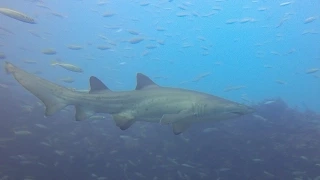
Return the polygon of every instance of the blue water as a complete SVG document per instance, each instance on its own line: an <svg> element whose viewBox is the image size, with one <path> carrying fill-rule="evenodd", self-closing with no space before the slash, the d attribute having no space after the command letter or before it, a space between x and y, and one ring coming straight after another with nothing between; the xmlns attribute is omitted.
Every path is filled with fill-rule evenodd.
<svg viewBox="0 0 320 180"><path fill-rule="evenodd" d="M29 72L34 72L43 78L64 86L79 89L88 89L88 80L91 75L98 77L112 90L133 90L136 83L135 77L137 72L143 72L161 86L177 87L201 91L255 107L258 116L245 117L223 123L214 123L195 125L182 135L174 136L170 127L155 124L139 123L125 131L119 130L108 115L102 120L74 122L74 110L71 108L52 117L43 119L43 105L36 104L38 100L25 90L1 68L0 72L1 112L1 137L11 139L0 141L1 153L1 161L6 163L0 166L0 179L21 179L25 178L38 179L102 179L171 179L271 179L315 178L320 175L319 137L320 133L319 117L320 105L320 71L309 74L305 72L313 68L320 68L320 1L226 1L215 1L109 1L51 1L13 0L0 2L0 6L22 12L35 19L36 24L28 24L0 14L0 53L5 55L1 62L8 61ZM70 72L62 68L49 65L55 60L76 65L84 69L83 73ZM15 135L14 129L30 130L31 135ZM43 49L53 48L57 53L53 55L42 54ZM136 44L131 44L130 39L139 37L145 40ZM66 77L71 77L76 81L70 84L60 81ZM82 50L70 50L68 45L80 45ZM109 46L110 50L99 50L97 46ZM314 21L305 24L306 18L315 17ZM210 127L218 129L208 133L203 131ZM44 124L48 129L38 128L35 124ZM106 12L115 14L110 17L102 17ZM25 60L33 60L35 64L26 64ZM242 87L228 92L227 88ZM129 34L130 29L140 34ZM52 13L59 13L63 17L57 17ZM40 142L50 143L48 147ZM64 152L61 156L56 150ZM204 78L197 78L205 74Z"/></svg>

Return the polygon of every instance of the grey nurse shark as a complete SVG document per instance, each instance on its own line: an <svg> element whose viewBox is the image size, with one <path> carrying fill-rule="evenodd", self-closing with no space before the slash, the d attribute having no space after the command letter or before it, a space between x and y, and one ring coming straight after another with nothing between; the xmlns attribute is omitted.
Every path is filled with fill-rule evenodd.
<svg viewBox="0 0 320 180"><path fill-rule="evenodd" d="M45 115L50 116L69 105L74 105L76 110L75 117L77 121L88 119L96 113L106 113L111 114L116 124L120 129L124 130L128 128L136 121L156 122L162 124L172 124L174 134L179 134L183 132L193 123L205 121L219 121L237 117L254 112L250 107L215 96L195 91L177 88L165 87L160 86L155 83L148 77L140 73L137 74L137 84L135 90L115 92L111 90L97 78L93 76L90 77L90 92L80 92L66 88L50 82L35 75L27 72L6 61L5 66L7 73L11 73L20 84L43 102L46 108Z"/></svg>

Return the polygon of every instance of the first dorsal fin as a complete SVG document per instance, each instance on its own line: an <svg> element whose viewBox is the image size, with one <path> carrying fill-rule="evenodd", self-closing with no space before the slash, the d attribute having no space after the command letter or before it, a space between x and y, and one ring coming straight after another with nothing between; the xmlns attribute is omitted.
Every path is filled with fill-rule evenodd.
<svg viewBox="0 0 320 180"><path fill-rule="evenodd" d="M147 88L156 87L160 87L155 83L147 76L141 73L137 73L137 81L136 90L139 90Z"/></svg>
<svg viewBox="0 0 320 180"><path fill-rule="evenodd" d="M89 93L93 93L105 90L110 90L103 82L96 77L95 76L91 76L89 82L90 80L90 89Z"/></svg>

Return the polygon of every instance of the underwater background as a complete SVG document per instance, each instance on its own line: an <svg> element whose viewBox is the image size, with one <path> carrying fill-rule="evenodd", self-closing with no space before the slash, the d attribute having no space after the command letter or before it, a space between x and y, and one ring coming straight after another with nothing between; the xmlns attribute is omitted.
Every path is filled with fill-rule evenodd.
<svg viewBox="0 0 320 180"><path fill-rule="evenodd" d="M27 15L35 20L35 24L26 23L0 13L0 119L0 180L77 179L113 180L118 179L189 180L198 179L208 180L243 179L273 179L320 180L320 45L320 0L278 1L254 0L250 1L210 0L194 1L163 0L143 1L104 1L12 0L0 2L0 8L9 8ZM88 120L76 122L74 116L74 107L69 107L53 116L44 118L44 107L41 102L18 84L11 76L7 75L3 67L6 60L29 72L63 86L86 91L89 87L89 77L93 75L99 78L113 91L134 90L136 83L136 73L141 72L147 75L161 86L184 88L211 94L254 107L257 111L251 115L225 121L196 124L180 135L174 135L170 126L141 122L136 122L129 130L121 131L108 114L99 114ZM71 64L84 69L82 73L73 72L53 65L57 62Z"/></svg>

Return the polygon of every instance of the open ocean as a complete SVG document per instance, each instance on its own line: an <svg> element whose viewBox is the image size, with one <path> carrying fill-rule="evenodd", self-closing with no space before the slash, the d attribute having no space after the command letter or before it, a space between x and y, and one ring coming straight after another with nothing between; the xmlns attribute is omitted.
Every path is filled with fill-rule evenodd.
<svg viewBox="0 0 320 180"><path fill-rule="evenodd" d="M187 0L116 0L0 0L0 180L274 180L320 180L320 0ZM75 106L69 106L48 117L44 116L45 108L43 102L19 84L5 68L6 62L53 83L87 93L90 75L97 77L112 91L136 91L136 73L143 73L160 86L186 89L206 93L246 105L255 109L254 113L216 122L195 123L178 135L174 134L171 125L138 121L126 130L119 129L110 114L98 113L83 121L75 121Z"/></svg>

